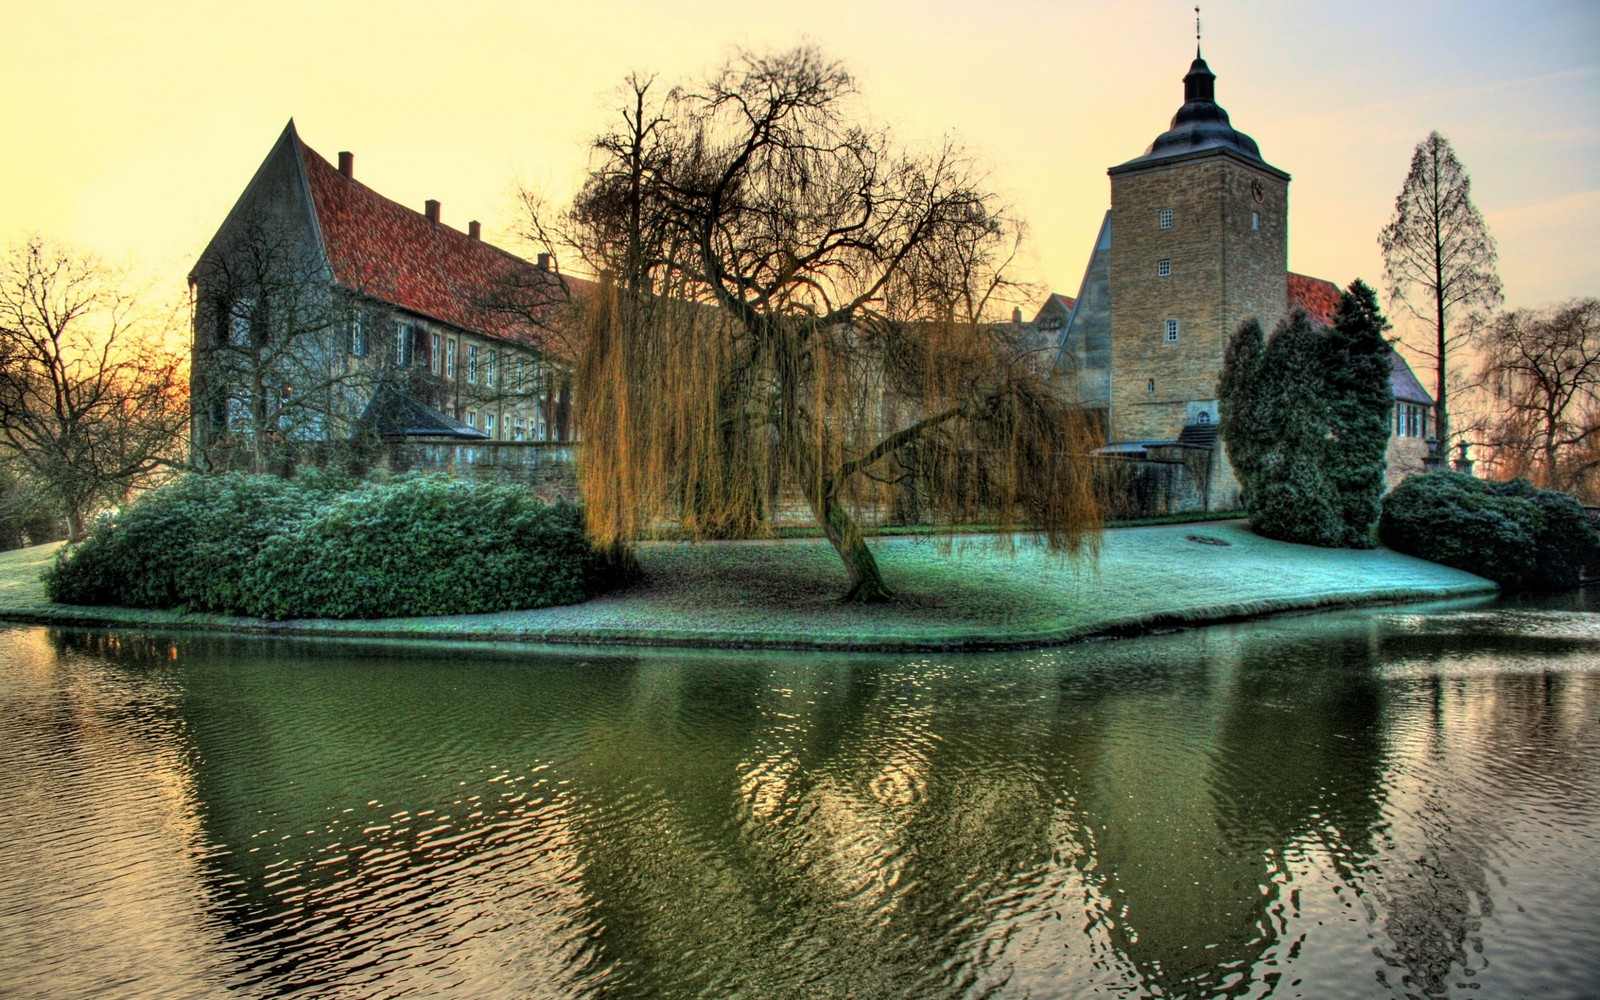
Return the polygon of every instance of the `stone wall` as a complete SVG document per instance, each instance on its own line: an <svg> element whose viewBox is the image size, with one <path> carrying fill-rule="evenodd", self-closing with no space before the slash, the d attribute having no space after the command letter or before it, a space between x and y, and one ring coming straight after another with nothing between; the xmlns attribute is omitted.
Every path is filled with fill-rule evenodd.
<svg viewBox="0 0 1600 1000"><path fill-rule="evenodd" d="M1269 331L1287 307L1287 180L1222 155L1195 160L1182 160L1113 175L1111 265L1112 441L1175 439L1191 401L1214 400L1227 340L1243 321L1253 316ZM1166 321L1179 321L1177 343L1167 341ZM1161 211L1172 211L1172 227L1160 228ZM1170 261L1170 275L1161 276L1158 264Z"/></svg>
<svg viewBox="0 0 1600 1000"><path fill-rule="evenodd" d="M393 473L418 470L447 472L465 479L521 483L529 486L539 495L549 500L563 499L577 501L579 497L576 476L577 445L569 442L465 442L450 440L410 439L386 443L384 464Z"/></svg>
<svg viewBox="0 0 1600 1000"><path fill-rule="evenodd" d="M1413 437L1401 437L1391 434L1386 454L1385 491L1393 489L1410 476L1424 472L1423 460L1427 453L1427 445L1425 439Z"/></svg>

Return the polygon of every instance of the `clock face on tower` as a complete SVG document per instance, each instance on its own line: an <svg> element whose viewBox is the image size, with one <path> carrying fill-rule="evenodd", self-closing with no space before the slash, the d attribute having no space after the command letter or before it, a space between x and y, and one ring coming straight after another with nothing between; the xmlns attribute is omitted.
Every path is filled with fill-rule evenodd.
<svg viewBox="0 0 1600 1000"><path fill-rule="evenodd" d="M1258 179L1252 183L1252 195L1254 200L1258 203L1264 202L1265 193L1263 183Z"/></svg>

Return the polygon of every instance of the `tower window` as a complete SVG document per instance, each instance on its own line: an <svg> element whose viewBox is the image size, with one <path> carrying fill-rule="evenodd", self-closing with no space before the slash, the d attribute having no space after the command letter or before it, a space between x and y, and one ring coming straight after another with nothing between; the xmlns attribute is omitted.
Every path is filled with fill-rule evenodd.
<svg viewBox="0 0 1600 1000"><path fill-rule="evenodd" d="M1158 262L1157 271L1159 277L1168 277L1171 273L1171 263L1170 259L1162 259Z"/></svg>
<svg viewBox="0 0 1600 1000"><path fill-rule="evenodd" d="M1155 380L1150 378L1147 382L1147 393L1152 394L1155 392Z"/></svg>
<svg viewBox="0 0 1600 1000"><path fill-rule="evenodd" d="M1259 222L1259 213L1253 211L1251 214L1251 230L1259 230L1260 227Z"/></svg>
<svg viewBox="0 0 1600 1000"><path fill-rule="evenodd" d="M1171 209L1161 209L1158 215L1160 229L1169 229L1173 227L1173 214Z"/></svg>
<svg viewBox="0 0 1600 1000"><path fill-rule="evenodd" d="M1165 323L1165 341L1169 344L1176 344L1179 340L1179 321L1176 319L1168 319Z"/></svg>

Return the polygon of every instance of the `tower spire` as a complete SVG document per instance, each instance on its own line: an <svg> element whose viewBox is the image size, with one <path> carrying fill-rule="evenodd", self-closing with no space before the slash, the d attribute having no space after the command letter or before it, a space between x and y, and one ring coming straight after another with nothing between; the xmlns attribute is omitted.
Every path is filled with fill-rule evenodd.
<svg viewBox="0 0 1600 1000"><path fill-rule="evenodd" d="M1201 53L1201 23L1200 16L1201 8L1197 5L1194 9L1196 16L1196 59L1202 58Z"/></svg>

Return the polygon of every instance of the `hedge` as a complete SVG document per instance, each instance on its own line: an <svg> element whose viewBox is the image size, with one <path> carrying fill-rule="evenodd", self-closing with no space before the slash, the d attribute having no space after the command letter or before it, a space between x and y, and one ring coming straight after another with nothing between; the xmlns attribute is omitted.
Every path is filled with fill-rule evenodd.
<svg viewBox="0 0 1600 1000"><path fill-rule="evenodd" d="M1399 551L1465 570L1493 580L1508 590L1550 590L1577 586L1583 566L1600 557L1600 540L1577 501L1559 492L1541 489L1523 480L1491 482L1454 472L1443 471L1410 477L1385 498L1378 531L1384 543Z"/></svg>
<svg viewBox="0 0 1600 1000"><path fill-rule="evenodd" d="M215 611L274 619L294 617L389 617L480 612L578 602L615 583L619 575L587 543L580 509L570 503L547 504L517 486L469 484L439 476L405 476L388 483L360 485L340 476L313 472L290 480L254 475L191 475L145 495L114 516L98 521L85 542L64 551L45 578L47 594L58 603Z"/></svg>

